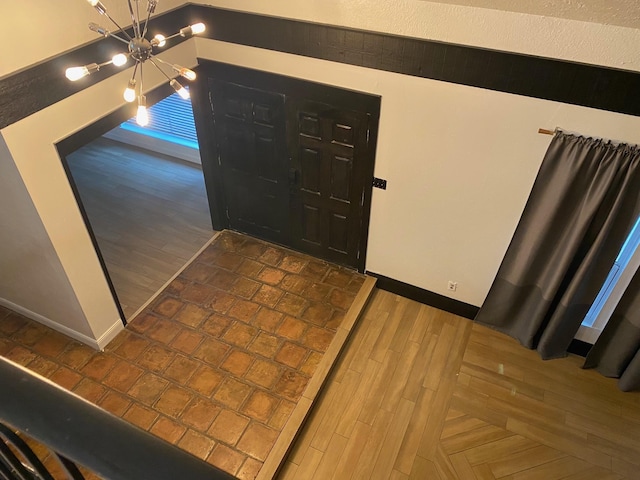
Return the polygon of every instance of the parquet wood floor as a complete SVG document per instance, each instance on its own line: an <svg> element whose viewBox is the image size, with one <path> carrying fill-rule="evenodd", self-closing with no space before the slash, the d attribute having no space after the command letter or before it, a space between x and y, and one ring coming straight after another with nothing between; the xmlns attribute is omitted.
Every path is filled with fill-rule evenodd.
<svg viewBox="0 0 640 480"><path fill-rule="evenodd" d="M581 359L576 356L545 362L510 338L461 318L377 289L360 322L278 475L278 480L419 479L604 480L640 478L640 392L621 393L613 380L605 378L593 371L580 369Z"/></svg>
<svg viewBox="0 0 640 480"><path fill-rule="evenodd" d="M68 163L126 318L130 319L166 282L198 252L213 235L202 171L201 167L102 138L83 147L67 157Z"/></svg>

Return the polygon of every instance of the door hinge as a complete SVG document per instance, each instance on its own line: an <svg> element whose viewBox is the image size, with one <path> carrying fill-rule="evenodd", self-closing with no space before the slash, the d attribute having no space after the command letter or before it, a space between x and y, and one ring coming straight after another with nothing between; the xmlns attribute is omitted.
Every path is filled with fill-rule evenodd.
<svg viewBox="0 0 640 480"><path fill-rule="evenodd" d="M229 211L228 207L225 208L226 216L227 220L230 220Z"/></svg>
<svg viewBox="0 0 640 480"><path fill-rule="evenodd" d="M366 141L368 145L369 142L370 134L370 130L371 129L367 128L366 133Z"/></svg>
<svg viewBox="0 0 640 480"><path fill-rule="evenodd" d="M364 205L365 195L365 191L364 188L361 195L361 199L360 204L362 208Z"/></svg>
<svg viewBox="0 0 640 480"><path fill-rule="evenodd" d="M361 255L360 248L358 248L357 253L357 258L359 261L360 257L360 253Z"/></svg>
<svg viewBox="0 0 640 480"><path fill-rule="evenodd" d="M212 97L212 92L210 91L209 90L208 95L209 101L211 109L212 115L214 111L214 103Z"/></svg>

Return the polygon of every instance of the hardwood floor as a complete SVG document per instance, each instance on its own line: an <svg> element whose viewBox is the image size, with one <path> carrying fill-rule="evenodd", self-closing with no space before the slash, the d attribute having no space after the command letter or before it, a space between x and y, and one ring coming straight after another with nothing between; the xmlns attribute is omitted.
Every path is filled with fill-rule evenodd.
<svg viewBox="0 0 640 480"><path fill-rule="evenodd" d="M580 369L581 359L576 356L545 362L510 338L461 318L377 289L362 318L278 476L278 480L375 479L541 479L640 479L640 392L621 393L613 380L605 378L593 371Z"/></svg>
<svg viewBox="0 0 640 480"><path fill-rule="evenodd" d="M213 235L202 171L200 167L105 139L98 139L68 156L67 160L125 315L127 320L164 285Z"/></svg>

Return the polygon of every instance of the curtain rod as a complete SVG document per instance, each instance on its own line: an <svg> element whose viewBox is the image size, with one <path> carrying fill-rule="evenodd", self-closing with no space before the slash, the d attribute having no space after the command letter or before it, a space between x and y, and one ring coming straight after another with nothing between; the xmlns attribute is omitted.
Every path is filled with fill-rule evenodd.
<svg viewBox="0 0 640 480"><path fill-rule="evenodd" d="M553 135L557 132L558 128L557 127L553 130L550 130L542 128L539 128L538 131L539 134Z"/></svg>

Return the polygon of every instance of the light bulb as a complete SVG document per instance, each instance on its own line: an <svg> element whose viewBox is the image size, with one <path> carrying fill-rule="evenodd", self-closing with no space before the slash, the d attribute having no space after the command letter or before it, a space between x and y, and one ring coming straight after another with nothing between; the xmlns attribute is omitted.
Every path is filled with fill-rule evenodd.
<svg viewBox="0 0 640 480"><path fill-rule="evenodd" d="M149 124L149 118L146 106L142 105L139 105L137 111L136 120L137 124L143 127Z"/></svg>
<svg viewBox="0 0 640 480"><path fill-rule="evenodd" d="M192 81L196 79L196 73L193 71L187 68L183 67L179 67L178 69L178 73L182 76L188 80Z"/></svg>
<svg viewBox="0 0 640 480"><path fill-rule="evenodd" d="M134 101L136 97L135 89L136 83L137 82L133 79L131 80L130 80L127 87L124 92L123 96L125 100L126 101L130 103Z"/></svg>
<svg viewBox="0 0 640 480"><path fill-rule="evenodd" d="M85 66L79 66L77 67L73 67L67 68L65 74L68 79L72 81L76 81L88 75L89 75L89 69Z"/></svg>
<svg viewBox="0 0 640 480"><path fill-rule="evenodd" d="M89 29L101 35L106 37L110 35L110 32L105 28L93 22L92 22L90 23L89 24Z"/></svg>
<svg viewBox="0 0 640 480"><path fill-rule="evenodd" d="M104 5L102 4L100 0L87 0L90 5L96 9L99 13L103 15L106 13L106 9Z"/></svg>
<svg viewBox="0 0 640 480"><path fill-rule="evenodd" d="M66 70L65 73L66 76L69 80L74 81L78 80L94 72L99 71L100 67L97 63L92 63L84 66L75 67L71 67Z"/></svg>
<svg viewBox="0 0 640 480"><path fill-rule="evenodd" d="M155 42L152 43L154 43L159 47L163 47L166 45L166 41L164 36L161 34L157 34L154 38Z"/></svg>
<svg viewBox="0 0 640 480"><path fill-rule="evenodd" d="M144 95L140 95L139 100L137 112L136 119L137 124L143 127L149 124L149 119L148 112L146 106L146 98Z"/></svg>
<svg viewBox="0 0 640 480"><path fill-rule="evenodd" d="M192 35L198 34L204 32L206 28L204 24L202 23L197 23L180 29L179 33L182 37L186 37Z"/></svg>
<svg viewBox="0 0 640 480"><path fill-rule="evenodd" d="M128 59L127 55L123 54L124 53L120 53L115 55L112 59L112 63L116 66L121 66L127 63Z"/></svg>
<svg viewBox="0 0 640 480"><path fill-rule="evenodd" d="M177 81L173 78L170 82L171 87L173 87L176 92L181 98L185 99L185 100L190 98L189 92Z"/></svg>
<svg viewBox="0 0 640 480"><path fill-rule="evenodd" d="M206 28L204 23L197 23L193 25L191 25L191 31L193 35L198 34L204 32Z"/></svg>

